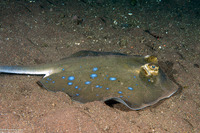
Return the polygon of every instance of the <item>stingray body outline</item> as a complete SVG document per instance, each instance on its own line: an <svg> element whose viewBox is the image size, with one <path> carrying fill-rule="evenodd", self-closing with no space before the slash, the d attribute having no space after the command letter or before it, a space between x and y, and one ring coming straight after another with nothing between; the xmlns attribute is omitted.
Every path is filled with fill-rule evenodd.
<svg viewBox="0 0 200 133"><path fill-rule="evenodd" d="M174 82L170 80L167 76L161 69L158 64L157 58L153 56L134 56L118 53L104 52L84 51L80 51L56 63L33 66L28 67L20 66L0 66L0 73L7 73L37 75L45 75L39 82L40 85L46 89L52 91L62 91L68 94L72 99L81 103L96 101L103 101L114 100L123 104L129 108L133 110L138 110L154 104L161 100L161 99L168 98L172 95L178 90L178 86Z"/></svg>

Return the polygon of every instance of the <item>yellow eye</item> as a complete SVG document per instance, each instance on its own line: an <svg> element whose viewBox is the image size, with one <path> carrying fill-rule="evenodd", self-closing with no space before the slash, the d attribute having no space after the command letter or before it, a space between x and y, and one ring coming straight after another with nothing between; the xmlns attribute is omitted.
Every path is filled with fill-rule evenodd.
<svg viewBox="0 0 200 133"><path fill-rule="evenodd" d="M158 66L154 64L146 64L141 67L142 69L145 73L144 72L145 76L157 76L159 72L159 66Z"/></svg>
<svg viewBox="0 0 200 133"><path fill-rule="evenodd" d="M156 71L158 68L156 65L149 64L149 68L152 70Z"/></svg>
<svg viewBox="0 0 200 133"><path fill-rule="evenodd" d="M155 65L151 65L151 68L152 70L155 69Z"/></svg>

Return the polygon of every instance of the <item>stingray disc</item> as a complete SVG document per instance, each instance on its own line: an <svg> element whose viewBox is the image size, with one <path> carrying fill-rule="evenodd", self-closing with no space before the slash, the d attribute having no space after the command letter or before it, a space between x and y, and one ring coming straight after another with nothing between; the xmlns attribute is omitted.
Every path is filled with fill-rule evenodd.
<svg viewBox="0 0 200 133"><path fill-rule="evenodd" d="M121 54L114 54L106 53L100 54L97 52L90 52L84 51L75 54L71 57L61 61L54 65L53 69L56 69L56 73L54 73L40 80L40 84L48 90L55 91L62 91L66 93L74 100L83 103L95 101L106 101L111 99L119 102L134 110L138 110L156 103L157 102L162 99L167 98L177 91L178 87L175 83L171 81L161 69L158 64L157 58L153 56L129 56Z"/></svg>

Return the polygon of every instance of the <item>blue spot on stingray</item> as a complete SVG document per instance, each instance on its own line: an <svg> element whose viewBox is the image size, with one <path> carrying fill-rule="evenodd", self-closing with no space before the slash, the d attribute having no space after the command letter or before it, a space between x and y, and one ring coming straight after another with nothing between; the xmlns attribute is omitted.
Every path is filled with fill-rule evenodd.
<svg viewBox="0 0 200 133"><path fill-rule="evenodd" d="M45 82L48 83L48 81Z"/></svg>
<svg viewBox="0 0 200 133"><path fill-rule="evenodd" d="M75 89L79 88L77 87L79 86L75 86Z"/></svg>
<svg viewBox="0 0 200 133"><path fill-rule="evenodd" d="M77 93L76 96L77 96L81 95Z"/></svg>
<svg viewBox="0 0 200 133"><path fill-rule="evenodd" d="M99 88L101 86L97 85L96 84L96 88Z"/></svg>
<svg viewBox="0 0 200 133"><path fill-rule="evenodd" d="M98 70L97 66L96 68L95 66L93 69L94 72Z"/></svg>
<svg viewBox="0 0 200 133"><path fill-rule="evenodd" d="M133 88L132 87L128 87L129 90L133 90Z"/></svg>
<svg viewBox="0 0 200 133"><path fill-rule="evenodd" d="M117 92L120 94L122 94L122 92L120 91Z"/></svg>
<svg viewBox="0 0 200 133"><path fill-rule="evenodd" d="M130 98L130 96L127 97Z"/></svg>
<svg viewBox="0 0 200 133"><path fill-rule="evenodd" d="M67 77L63 76L62 75L62 79L65 79Z"/></svg>
<svg viewBox="0 0 200 133"><path fill-rule="evenodd" d="M138 84L135 85L138 86Z"/></svg>
<svg viewBox="0 0 200 133"><path fill-rule="evenodd" d="M101 88L102 88L102 86L98 87Z"/></svg>
<svg viewBox="0 0 200 133"><path fill-rule="evenodd" d="M82 68L82 66L79 67Z"/></svg>
<svg viewBox="0 0 200 133"><path fill-rule="evenodd" d="M94 79L96 76L97 78L97 74L91 74L90 77Z"/></svg>
<svg viewBox="0 0 200 133"><path fill-rule="evenodd" d="M52 81L52 83L55 83L55 81Z"/></svg>
<svg viewBox="0 0 200 133"><path fill-rule="evenodd" d="M136 76L133 77L136 78Z"/></svg>
<svg viewBox="0 0 200 133"><path fill-rule="evenodd" d="M124 96L119 96L122 97Z"/></svg>
<svg viewBox="0 0 200 133"><path fill-rule="evenodd" d="M70 76L69 75L68 80L72 81L76 78L74 76Z"/></svg>
<svg viewBox="0 0 200 133"><path fill-rule="evenodd" d="M87 85L92 83L90 81L86 81L85 84Z"/></svg>
<svg viewBox="0 0 200 133"><path fill-rule="evenodd" d="M149 82L152 80L148 79Z"/></svg>
<svg viewBox="0 0 200 133"><path fill-rule="evenodd" d="M99 94L96 94L96 96L99 96Z"/></svg>
<svg viewBox="0 0 200 133"><path fill-rule="evenodd" d="M108 75L105 76L108 77Z"/></svg>
<svg viewBox="0 0 200 133"><path fill-rule="evenodd" d="M65 89L66 88L62 88L63 92Z"/></svg>
<svg viewBox="0 0 200 133"><path fill-rule="evenodd" d="M78 89L81 90L81 88Z"/></svg>
<svg viewBox="0 0 200 133"><path fill-rule="evenodd" d="M109 90L109 88L105 88L108 90Z"/></svg>
<svg viewBox="0 0 200 133"><path fill-rule="evenodd" d="M68 82L68 85L72 85L73 83L72 82Z"/></svg>
<svg viewBox="0 0 200 133"><path fill-rule="evenodd" d="M109 80L114 81L118 78L112 77L110 77Z"/></svg>
<svg viewBox="0 0 200 133"><path fill-rule="evenodd" d="M47 80L51 81L50 77L49 79L48 77Z"/></svg>
<svg viewBox="0 0 200 133"><path fill-rule="evenodd" d="M62 71L66 70L64 69L63 67Z"/></svg>

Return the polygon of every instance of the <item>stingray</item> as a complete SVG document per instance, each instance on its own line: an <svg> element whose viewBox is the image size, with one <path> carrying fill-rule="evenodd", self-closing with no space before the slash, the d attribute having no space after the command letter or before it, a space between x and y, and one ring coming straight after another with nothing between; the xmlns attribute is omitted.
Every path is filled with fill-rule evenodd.
<svg viewBox="0 0 200 133"><path fill-rule="evenodd" d="M43 87L48 90L56 92L60 91L64 92L69 95L72 99L81 103L85 103L95 101L104 101L113 100L121 103L133 110L138 110L154 104L161 100L161 99L168 98L172 95L177 91L178 87L174 82L170 80L168 76L160 68L158 63L158 59L154 56L147 55L147 56L134 56L118 53L102 52L84 51L80 51L58 62L49 64L44 64L33 66L0 66L0 73L24 74L33 75L45 75L38 83Z"/></svg>

